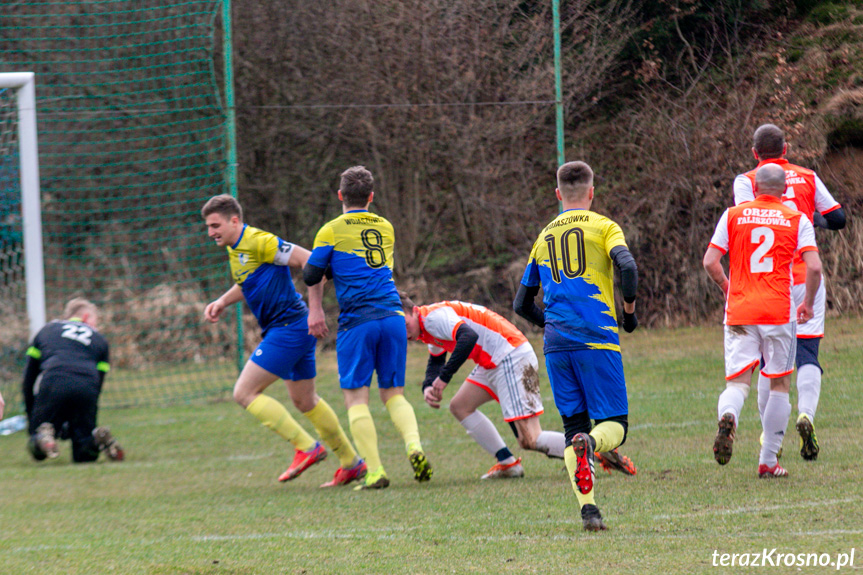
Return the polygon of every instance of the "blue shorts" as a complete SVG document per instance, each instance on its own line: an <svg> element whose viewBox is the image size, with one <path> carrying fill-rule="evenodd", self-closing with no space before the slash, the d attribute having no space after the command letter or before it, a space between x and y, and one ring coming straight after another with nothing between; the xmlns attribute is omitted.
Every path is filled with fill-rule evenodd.
<svg viewBox="0 0 863 575"><path fill-rule="evenodd" d="M628 414L628 403L621 356L620 352L609 350L571 350L545 353L546 367L556 405L561 415L567 417L586 411L591 419L601 419Z"/></svg>
<svg viewBox="0 0 863 575"><path fill-rule="evenodd" d="M305 317L289 325L270 328L259 345L249 358L253 363L285 380L294 381L313 379L316 375L316 365L315 360L316 338L308 334L308 325L307 318Z"/></svg>
<svg viewBox="0 0 863 575"><path fill-rule="evenodd" d="M355 389L370 386L373 372L377 372L379 388L404 387L407 349L407 337L405 319L399 315L363 322L338 333L336 345L340 385L341 389Z"/></svg>

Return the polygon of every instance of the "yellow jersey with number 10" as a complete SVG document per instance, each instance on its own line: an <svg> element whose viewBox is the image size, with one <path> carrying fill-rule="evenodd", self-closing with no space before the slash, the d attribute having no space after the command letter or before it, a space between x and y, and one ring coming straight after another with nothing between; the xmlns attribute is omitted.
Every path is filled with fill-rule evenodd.
<svg viewBox="0 0 863 575"><path fill-rule="evenodd" d="M521 283L528 287L542 286L545 314L544 352L586 349L620 350L616 314L613 293L613 265L609 252L616 246L626 247L625 238L619 226L609 218L588 210L572 210L563 212L543 229L534 245Z"/></svg>

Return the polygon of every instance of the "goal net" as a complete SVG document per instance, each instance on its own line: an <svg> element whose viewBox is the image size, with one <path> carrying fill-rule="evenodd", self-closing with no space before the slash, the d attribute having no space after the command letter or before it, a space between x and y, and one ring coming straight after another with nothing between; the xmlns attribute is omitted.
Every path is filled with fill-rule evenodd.
<svg viewBox="0 0 863 575"><path fill-rule="evenodd" d="M209 242L198 209L212 195L226 192L225 110L216 69L221 1L108 0L64 2L15 2L0 10L0 71L35 71L47 318L58 318L67 299L80 296L93 300L100 308L101 329L111 344L112 371L102 397L102 406L163 404L222 395L236 378L239 332L232 313L214 327L201 321L205 304L229 286L224 253ZM23 284L21 207L14 94L8 90L0 94L0 270L3 320L0 330L0 388L10 405L16 400L29 333Z"/></svg>
<svg viewBox="0 0 863 575"><path fill-rule="evenodd" d="M20 158L18 131L18 100L17 87L5 83L0 85L0 313L3 319L0 335L0 387L8 404L10 396L14 397L10 383L20 380L23 357L21 353L21 340L28 337L29 331L26 303L26 288L25 284L21 195Z"/></svg>

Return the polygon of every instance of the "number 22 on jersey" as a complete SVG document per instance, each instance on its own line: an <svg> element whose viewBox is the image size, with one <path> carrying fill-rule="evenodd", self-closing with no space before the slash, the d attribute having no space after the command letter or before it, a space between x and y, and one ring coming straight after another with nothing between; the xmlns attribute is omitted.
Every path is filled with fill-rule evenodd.
<svg viewBox="0 0 863 575"><path fill-rule="evenodd" d="M93 332L90 328L82 325L68 324L64 324L61 337L76 341L86 346L90 346Z"/></svg>

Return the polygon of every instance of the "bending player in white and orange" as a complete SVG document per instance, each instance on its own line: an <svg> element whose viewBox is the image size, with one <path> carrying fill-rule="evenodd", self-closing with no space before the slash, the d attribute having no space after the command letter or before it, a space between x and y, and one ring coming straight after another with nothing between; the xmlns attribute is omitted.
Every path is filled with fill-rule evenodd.
<svg viewBox="0 0 863 575"><path fill-rule="evenodd" d="M534 351L524 334L502 316L482 306L458 301L446 301L418 307L405 295L400 293L405 319L408 339L428 344L430 353L423 388L425 401L436 410L440 407L443 391L453 376L468 358L477 364L450 402L450 411L475 441L498 460L481 479L522 477L524 473L520 458L515 458L492 422L477 408L492 400L499 402L505 421L511 425L521 448L545 453L548 457L563 459L566 443L564 434L556 431L543 431L539 419L543 407L539 389L538 361ZM605 470L615 469L629 475L636 475L636 469L633 463L615 449L597 458Z"/></svg>
<svg viewBox="0 0 863 575"><path fill-rule="evenodd" d="M755 131L752 152L759 162L755 169L737 176L734 182L735 205L754 199L753 188L756 170L767 164L779 165L786 172L785 188L782 198L784 204L805 214L815 226L831 230L840 230L845 227L846 217L841 205L835 200L814 171L789 163L785 158L787 144L782 130L773 124L764 124ZM796 339L796 354L798 401L798 416L796 428L800 436L800 453L804 460L817 460L819 448L813 425L821 389L822 369L818 361L819 343L824 334L824 323L826 303L826 291L823 280L814 301L814 318L798 328ZM796 304L802 303L805 291L805 265L799 254L794 260L792 293ZM770 387L769 380L761 374L758 385L758 398L759 410L763 418Z"/></svg>
<svg viewBox="0 0 863 575"><path fill-rule="evenodd" d="M803 301L796 309L796 322L804 323L812 318L815 297L821 282L821 263L816 246L813 225L803 214L783 204L780 198L785 190L785 172L780 166L769 164L757 169L754 184L755 200L728 209L720 219L703 260L704 269L726 295L725 318L725 368L727 384L718 401L719 425L713 448L715 459L722 466L730 460L739 415L750 388L753 372L763 358L762 375L769 379L770 390L762 418L763 440L759 461L759 477L780 477L788 474L778 463L777 458L791 411L789 399L790 376L794 367L796 326L791 267L795 252L799 252L806 266L805 292ZM720 260L726 251L729 255L729 277L725 275Z"/></svg>

